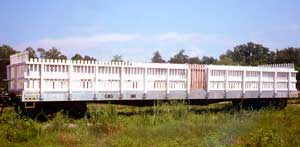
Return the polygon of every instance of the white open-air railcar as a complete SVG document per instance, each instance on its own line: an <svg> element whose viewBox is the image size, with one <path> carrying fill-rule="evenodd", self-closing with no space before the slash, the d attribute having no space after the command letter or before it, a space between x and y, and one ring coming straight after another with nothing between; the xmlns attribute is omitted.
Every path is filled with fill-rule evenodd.
<svg viewBox="0 0 300 147"><path fill-rule="evenodd" d="M147 100L172 99L205 100L228 100L251 99L285 99L293 97L297 97L296 80L296 71L293 64L280 64L256 66L235 66L213 65L180 64L160 63L143 63L121 62L84 61L68 60L46 59L29 59L27 51L10 56L10 64L7 68L7 78L9 81L9 92L13 93L18 96L20 102L47 102L98 101Z"/></svg>

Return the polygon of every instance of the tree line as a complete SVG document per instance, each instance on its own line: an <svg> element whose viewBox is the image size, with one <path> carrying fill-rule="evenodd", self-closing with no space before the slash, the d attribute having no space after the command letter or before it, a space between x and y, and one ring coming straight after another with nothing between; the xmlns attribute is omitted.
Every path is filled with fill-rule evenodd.
<svg viewBox="0 0 300 147"><path fill-rule="evenodd" d="M167 60L162 58L159 51L154 52L150 62L157 63L174 63L183 64L187 63L192 64L208 64L231 65L246 65L254 66L264 64L294 63L296 71L299 71L300 67L300 47L291 47L280 49L274 51L267 47L257 43L249 42L248 43L235 46L231 49L229 49L224 53L219 56L219 58L216 58L208 56L204 56L201 58L197 56L190 56L186 54L184 49L180 50L178 53L171 57ZM32 58L57 59L67 59L67 56L62 53L58 48L53 47L47 50L42 48L37 48L36 50L31 47L28 47L24 50L29 52L29 57ZM8 59L10 55L17 53L17 51L8 45L0 45L0 59ZM86 55L81 55L77 53L71 57L71 60L97 60L96 58ZM116 55L112 57L112 61L123 61L122 56L120 55ZM300 87L300 74L297 74L297 87Z"/></svg>

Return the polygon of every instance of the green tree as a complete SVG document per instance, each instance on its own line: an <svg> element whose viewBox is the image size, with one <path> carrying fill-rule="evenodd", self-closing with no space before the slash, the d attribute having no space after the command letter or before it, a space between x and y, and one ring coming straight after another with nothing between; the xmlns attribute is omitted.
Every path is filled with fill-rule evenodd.
<svg viewBox="0 0 300 147"><path fill-rule="evenodd" d="M213 64L217 63L217 59L213 58L214 57L203 56L202 59L202 64Z"/></svg>
<svg viewBox="0 0 300 147"><path fill-rule="evenodd" d="M28 47L24 50L27 51L29 54L29 58L37 58L37 56L35 51L32 47Z"/></svg>
<svg viewBox="0 0 300 147"><path fill-rule="evenodd" d="M178 64L188 63L189 61L189 56L183 53L186 51L183 49L178 52L180 53L178 53L169 59L171 60L167 61L170 63L180 63Z"/></svg>
<svg viewBox="0 0 300 147"><path fill-rule="evenodd" d="M80 54L76 54L70 59L73 60L83 60L83 58Z"/></svg>
<svg viewBox="0 0 300 147"><path fill-rule="evenodd" d="M274 61L275 53L269 50L269 48L265 47L264 46L260 44L257 44L250 42L249 43L236 46L237 47L234 47L233 51L227 51L227 55L232 57L232 60L237 63L243 65L255 65L273 63Z"/></svg>
<svg viewBox="0 0 300 147"><path fill-rule="evenodd" d="M96 61L97 59L93 57L87 56L88 55L83 56L77 53L78 54L76 54L70 59L73 60L89 60Z"/></svg>
<svg viewBox="0 0 300 147"><path fill-rule="evenodd" d="M193 64L202 64L202 62L200 58L198 57L191 57L188 59L188 63Z"/></svg>
<svg viewBox="0 0 300 147"><path fill-rule="evenodd" d="M39 54L39 58L47 59L46 58L46 50L42 48L38 48L37 51Z"/></svg>
<svg viewBox="0 0 300 147"><path fill-rule="evenodd" d="M218 60L217 64L222 65L235 65L238 63L233 62L232 58L229 56L222 54L224 55L221 55L219 60Z"/></svg>
<svg viewBox="0 0 300 147"><path fill-rule="evenodd" d="M277 50L276 53L276 57L275 62L278 63L294 63L295 67L295 68L298 72L300 69L300 48L288 47L290 48L285 48L281 50ZM298 74L296 75L297 83L297 85L296 83L298 90L300 87L300 74Z"/></svg>
<svg viewBox="0 0 300 147"><path fill-rule="evenodd" d="M231 50L227 50L225 54L221 54L218 61L217 60L217 64L222 65L237 65L238 63L233 61L233 52Z"/></svg>
<svg viewBox="0 0 300 147"><path fill-rule="evenodd" d="M54 47L52 47L52 48L48 50L48 51L42 48L38 48L38 51L40 55L40 58L49 59L68 59L66 58L68 57L63 54L62 53L60 50Z"/></svg>
<svg viewBox="0 0 300 147"><path fill-rule="evenodd" d="M117 62L123 62L122 56L120 55L114 55L112 60L110 61Z"/></svg>
<svg viewBox="0 0 300 147"><path fill-rule="evenodd" d="M10 60L9 62L10 55L12 55L18 52L11 47L7 45L2 44L4 45L0 46L0 88L8 89L7 88L7 82L1 80L6 79L6 66L9 65Z"/></svg>
<svg viewBox="0 0 300 147"><path fill-rule="evenodd" d="M12 55L18 52L11 47L7 45L3 44L4 45L0 46L0 59L9 59L10 57L10 55Z"/></svg>
<svg viewBox="0 0 300 147"><path fill-rule="evenodd" d="M83 59L83 60L87 60L96 61L97 59L93 57L85 55Z"/></svg>
<svg viewBox="0 0 300 147"><path fill-rule="evenodd" d="M285 48L281 50L277 50L276 53L276 57L275 62L278 63L294 63L296 66L300 66L300 48L288 47L290 48Z"/></svg>
<svg viewBox="0 0 300 147"><path fill-rule="evenodd" d="M157 51L153 53L153 57L151 58L151 62L154 63L165 63L165 62L164 58L163 60L159 52Z"/></svg>

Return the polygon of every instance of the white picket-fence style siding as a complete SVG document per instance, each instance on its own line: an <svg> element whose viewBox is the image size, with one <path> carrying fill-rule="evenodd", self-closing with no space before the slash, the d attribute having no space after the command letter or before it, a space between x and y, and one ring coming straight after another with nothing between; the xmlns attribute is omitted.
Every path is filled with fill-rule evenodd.
<svg viewBox="0 0 300 147"><path fill-rule="evenodd" d="M110 97L114 92L119 94L121 98L126 97L126 93L137 95L142 92L144 99L148 93L155 92L164 92L167 98L171 95L174 97L182 97L184 93L187 97L196 90L204 90L206 94L213 92L230 92L241 91L242 93L251 92L251 91L261 93L266 91L270 91L276 94L278 92L286 92L297 91L296 86L296 72L292 64L280 64L256 66L235 66L213 65L172 64L166 63L144 63L122 62L83 61L48 59L28 59L28 53L21 53L16 55L11 56L11 63L8 67L9 90L20 93L25 97L37 97L33 100L39 101L40 100L47 101L47 94L51 94L64 93L70 99L77 93L91 93L96 100L101 93L105 93L105 97ZM83 96L81 98L75 100L84 100ZM25 101L33 99L21 99ZM208 94L207 98L211 98Z"/></svg>

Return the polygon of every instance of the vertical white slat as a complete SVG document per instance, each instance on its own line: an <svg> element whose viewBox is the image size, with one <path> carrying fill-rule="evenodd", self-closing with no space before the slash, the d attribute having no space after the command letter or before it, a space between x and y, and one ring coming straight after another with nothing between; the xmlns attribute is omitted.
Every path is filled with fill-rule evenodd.
<svg viewBox="0 0 300 147"><path fill-rule="evenodd" d="M17 92L18 88L18 66L16 65L14 65L14 71L15 71L14 75L15 73L14 77L14 81L15 83L14 84L14 88Z"/></svg>
<svg viewBox="0 0 300 147"><path fill-rule="evenodd" d="M98 64L96 63L94 67L93 65L94 71L94 99L98 98L97 97L98 85Z"/></svg>
<svg viewBox="0 0 300 147"><path fill-rule="evenodd" d="M207 68L207 77L206 75L207 81L206 79L207 87L207 92L210 92L210 76L211 78L210 72L211 72L209 68Z"/></svg>
<svg viewBox="0 0 300 147"><path fill-rule="evenodd" d="M274 93L274 98L276 96L277 90L277 71L275 71L274 74L274 83L273 87Z"/></svg>
<svg viewBox="0 0 300 147"><path fill-rule="evenodd" d="M166 82L166 92L168 96L169 92L169 84L170 80L169 82L169 76L170 72L169 65L167 69Z"/></svg>
<svg viewBox="0 0 300 147"><path fill-rule="evenodd" d="M124 80L123 82L124 76L124 67L123 64L120 68L120 98L122 98L124 93Z"/></svg>
<svg viewBox="0 0 300 147"><path fill-rule="evenodd" d="M263 73L261 70L259 73L259 94L260 96L263 89L262 84L263 84L262 80L263 76L262 78Z"/></svg>
<svg viewBox="0 0 300 147"><path fill-rule="evenodd" d="M290 97L291 87L291 72L288 72L288 97Z"/></svg>
<svg viewBox="0 0 300 147"><path fill-rule="evenodd" d="M190 92L191 84L191 68L190 68L186 70L186 75L187 73L186 77L187 76L186 84L187 94L191 93Z"/></svg>
<svg viewBox="0 0 300 147"><path fill-rule="evenodd" d="M243 70L242 84L242 90L243 94L245 94L245 90L246 78L246 72L247 71Z"/></svg>
<svg viewBox="0 0 300 147"><path fill-rule="evenodd" d="M72 62L69 62L68 67L68 79L69 77L68 82L68 92L69 96L68 99L71 100L72 96L72 85L71 87L72 83L72 79L73 81L72 76L73 70L73 66Z"/></svg>
<svg viewBox="0 0 300 147"><path fill-rule="evenodd" d="M40 82L39 86L40 90L40 99L43 99L44 98L43 94L45 86L44 88L44 71L45 67L44 69L44 64L45 63L41 62L40 67Z"/></svg>
<svg viewBox="0 0 300 147"><path fill-rule="evenodd" d="M142 68L144 69L144 73L143 82L144 90L143 88L144 94L147 94L147 67Z"/></svg>
<svg viewBox="0 0 300 147"><path fill-rule="evenodd" d="M225 70L225 86L224 84L225 88L224 86L225 90L226 94L228 91L228 70Z"/></svg>

